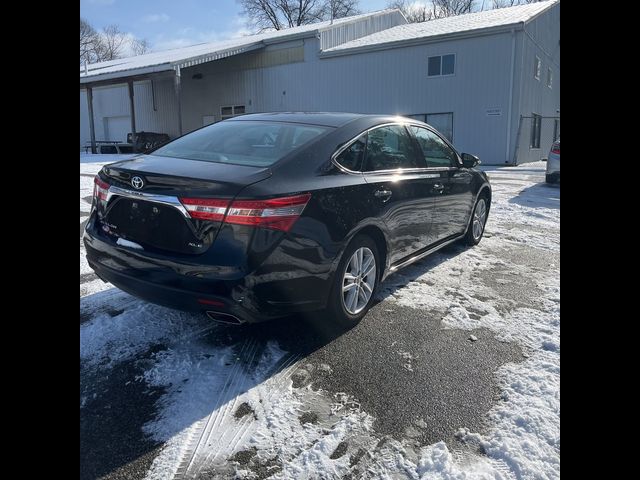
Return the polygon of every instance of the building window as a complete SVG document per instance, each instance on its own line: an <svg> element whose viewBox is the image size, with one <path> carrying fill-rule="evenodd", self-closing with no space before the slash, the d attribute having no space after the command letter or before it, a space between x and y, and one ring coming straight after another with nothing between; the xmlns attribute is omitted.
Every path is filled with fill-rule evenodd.
<svg viewBox="0 0 640 480"><path fill-rule="evenodd" d="M455 71L455 54L449 54L445 55L428 57L428 77L439 76L445 76L454 75Z"/></svg>
<svg viewBox="0 0 640 480"><path fill-rule="evenodd" d="M426 114L426 123L430 125L434 128L444 137L450 142L453 142L453 112L448 112L444 113Z"/></svg>
<svg viewBox="0 0 640 480"><path fill-rule="evenodd" d="M541 129L541 123L542 117L536 114L532 114L531 133L530 148L535 149L540 149Z"/></svg>
<svg viewBox="0 0 640 480"><path fill-rule="evenodd" d="M541 62L540 58L536 56L534 62L534 78L537 78L535 79L540 80L541 68Z"/></svg>
<svg viewBox="0 0 640 480"><path fill-rule="evenodd" d="M225 119L234 117L245 113L245 105L238 105L236 106L224 106L220 108L221 114L221 120L225 120Z"/></svg>
<svg viewBox="0 0 640 480"><path fill-rule="evenodd" d="M546 84L548 88L552 88L552 72L551 68L548 68L547 73L547 75Z"/></svg>

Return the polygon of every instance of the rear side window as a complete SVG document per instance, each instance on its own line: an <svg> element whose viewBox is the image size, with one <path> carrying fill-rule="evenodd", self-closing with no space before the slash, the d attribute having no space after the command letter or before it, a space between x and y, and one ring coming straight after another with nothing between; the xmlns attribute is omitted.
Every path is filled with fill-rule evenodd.
<svg viewBox="0 0 640 480"><path fill-rule="evenodd" d="M409 126L421 148L428 167L453 167L457 166L457 155L440 137L431 131L425 128L414 126Z"/></svg>
<svg viewBox="0 0 640 480"><path fill-rule="evenodd" d="M361 136L351 145L336 157L336 161L345 168L352 171L360 171L362 167L367 137L367 135L365 134Z"/></svg>
<svg viewBox="0 0 640 480"><path fill-rule="evenodd" d="M417 168L421 168L426 166L423 159L419 158L412 146L412 140L404 126L398 125L393 125L372 130L368 133L367 140L365 166L365 171L373 171L403 169Z"/></svg>
<svg viewBox="0 0 640 480"><path fill-rule="evenodd" d="M210 125L179 138L154 151L153 155L249 166L267 166L271 165L296 149L314 140L332 129L329 127L279 122L253 121L225 121Z"/></svg>

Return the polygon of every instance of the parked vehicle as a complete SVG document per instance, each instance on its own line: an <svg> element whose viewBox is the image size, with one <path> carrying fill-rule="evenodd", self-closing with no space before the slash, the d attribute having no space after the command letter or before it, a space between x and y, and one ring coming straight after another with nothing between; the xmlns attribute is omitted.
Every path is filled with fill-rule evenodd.
<svg viewBox="0 0 640 480"><path fill-rule="evenodd" d="M96 154L129 154L134 153L133 145L132 144L113 141L96 141ZM87 142L83 147L86 153L89 153L91 150L91 142Z"/></svg>
<svg viewBox="0 0 640 480"><path fill-rule="evenodd" d="M327 317L347 327L357 324L370 308L377 287L389 274L457 240L473 246L481 240L491 203L491 188L486 174L475 169L479 158L469 154L460 154L432 127L416 120L399 117L335 113L276 113L245 115L204 127L149 153L105 166L95 178L93 207L84 234L88 262L100 278L140 298L173 308L207 312L211 319L231 323L255 322L302 311L327 310Z"/></svg>
<svg viewBox="0 0 640 480"><path fill-rule="evenodd" d="M128 133L126 141L133 145L133 151L136 153L145 153L150 150L157 148L169 142L170 138L168 134L149 132L143 132Z"/></svg>
<svg viewBox="0 0 640 480"><path fill-rule="evenodd" d="M558 140L553 143L548 157L546 168L546 183L556 183L560 181L560 137Z"/></svg>

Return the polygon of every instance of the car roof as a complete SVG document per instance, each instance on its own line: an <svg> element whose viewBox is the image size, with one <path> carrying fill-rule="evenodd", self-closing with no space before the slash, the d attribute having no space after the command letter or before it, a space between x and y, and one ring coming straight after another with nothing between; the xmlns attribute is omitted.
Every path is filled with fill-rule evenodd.
<svg viewBox="0 0 640 480"><path fill-rule="evenodd" d="M339 127L358 119L366 118L371 120L374 124L376 120L384 121L388 121L389 115L371 115L354 113L336 112L274 112L270 113L262 113L241 115L225 121L245 121L249 120L262 121L272 121L310 124L333 127Z"/></svg>

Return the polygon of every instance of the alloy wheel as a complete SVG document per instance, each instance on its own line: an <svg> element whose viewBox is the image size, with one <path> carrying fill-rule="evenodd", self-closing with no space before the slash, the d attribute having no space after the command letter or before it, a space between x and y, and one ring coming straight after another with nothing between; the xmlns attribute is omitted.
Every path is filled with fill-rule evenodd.
<svg viewBox="0 0 640 480"><path fill-rule="evenodd" d="M356 315L362 311L367 305L375 287L376 277L376 266L375 257L372 251L366 247L361 247L355 251L348 262L343 276L342 285L342 299L345 310L352 315Z"/></svg>

